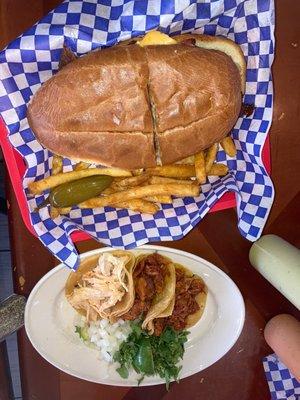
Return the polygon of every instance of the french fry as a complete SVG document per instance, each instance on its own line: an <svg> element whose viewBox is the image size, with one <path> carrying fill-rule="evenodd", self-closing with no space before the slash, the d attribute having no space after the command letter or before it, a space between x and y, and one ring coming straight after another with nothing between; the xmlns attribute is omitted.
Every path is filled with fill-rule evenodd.
<svg viewBox="0 0 300 400"><path fill-rule="evenodd" d="M151 176L149 180L149 183L152 184L163 184L163 183L167 184L171 183L186 184L191 184L195 183L195 181L184 179L178 179L165 177L157 176Z"/></svg>
<svg viewBox="0 0 300 400"><path fill-rule="evenodd" d="M232 157L236 156L237 152L235 145L231 137L229 136L228 136L224 138L220 143L225 152L228 156Z"/></svg>
<svg viewBox="0 0 300 400"><path fill-rule="evenodd" d="M52 166L51 175L57 175L57 174L62 172L63 170L63 159L62 157L55 154L53 156ZM60 214L58 209L52 206L50 206L50 217L53 219L57 218Z"/></svg>
<svg viewBox="0 0 300 400"><path fill-rule="evenodd" d="M206 172L207 174L210 170L216 158L217 153L218 149L218 145L219 144L215 143L207 150L205 161Z"/></svg>
<svg viewBox="0 0 300 400"><path fill-rule="evenodd" d="M135 176L143 174L144 170L143 168L139 168L141 169L136 169L132 171L131 171L133 176Z"/></svg>
<svg viewBox="0 0 300 400"><path fill-rule="evenodd" d="M45 178L39 181L29 183L28 187L32 194L39 194L48 189L51 189L61 184L69 182L89 176L98 175L109 175L114 177L119 176L127 177L132 175L130 171L116 168L100 168L102 169L94 168L89 169L78 171L73 171L64 173L60 173L56 175Z"/></svg>
<svg viewBox="0 0 300 400"><path fill-rule="evenodd" d="M125 178L123 177L114 177L114 181L112 182L116 183L119 182Z"/></svg>
<svg viewBox="0 0 300 400"><path fill-rule="evenodd" d="M79 162L75 165L74 170L74 171L78 171L88 169L91 164L84 162Z"/></svg>
<svg viewBox="0 0 300 400"><path fill-rule="evenodd" d="M161 176L164 177L181 178L185 178L194 177L195 175L195 169L194 165L188 165L180 164L182 165L177 165L172 165L158 166L156 167L147 169L146 172L147 172L151 175Z"/></svg>
<svg viewBox="0 0 300 400"><path fill-rule="evenodd" d="M109 195L88 200L79 204L79 208L91 208L102 207L118 203L122 203L126 201L131 199L138 198L142 199L148 196L157 195L173 195L183 197L189 196L194 197L198 196L200 192L200 188L199 185L191 184L183 185L185 184L179 184L173 183L166 185L167 184L148 185L140 187L136 187Z"/></svg>
<svg viewBox="0 0 300 400"><path fill-rule="evenodd" d="M227 166L223 164L219 164L215 163L216 164L213 164L209 172L208 173L209 176L225 176L228 172L228 168Z"/></svg>
<svg viewBox="0 0 300 400"><path fill-rule="evenodd" d="M71 207L58 208L51 206L50 209L50 216L53 220L54 219L60 215L68 214L71 210Z"/></svg>
<svg viewBox="0 0 300 400"><path fill-rule="evenodd" d="M124 189L125 188L138 186L144 183L148 180L149 180L149 175L147 174L141 174L143 175L139 175L123 179L118 182L117 182L115 186L119 187Z"/></svg>
<svg viewBox="0 0 300 400"><path fill-rule="evenodd" d="M204 184L206 181L206 169L204 152L202 151L195 155L195 171L197 180L200 184Z"/></svg>
<svg viewBox="0 0 300 400"><path fill-rule="evenodd" d="M53 219L57 218L60 214L59 209L55 207L51 206L50 209L50 217Z"/></svg>
<svg viewBox="0 0 300 400"><path fill-rule="evenodd" d="M104 194L110 194L122 191L131 188L128 186L123 186L125 187L120 186L118 181L115 179L112 183L103 193Z"/></svg>
<svg viewBox="0 0 300 400"><path fill-rule="evenodd" d="M194 155L190 156L189 156L183 159L176 162L175 164L179 165L182 164L187 164L194 165L195 160L194 159Z"/></svg>
<svg viewBox="0 0 300 400"><path fill-rule="evenodd" d="M110 186L104 190L101 194L107 196L105 195L109 195L117 192L121 190L118 190L111 185L111 186Z"/></svg>
<svg viewBox="0 0 300 400"><path fill-rule="evenodd" d="M51 174L53 175L57 175L57 174L62 172L63 168L63 158L60 156L54 154L53 156L52 167Z"/></svg>
<svg viewBox="0 0 300 400"><path fill-rule="evenodd" d="M134 199L130 200L126 200L128 201L112 204L110 205L113 207L130 209L137 212L149 214L155 214L159 209L159 207L155 204L151 202L147 201L143 199Z"/></svg>
<svg viewBox="0 0 300 400"><path fill-rule="evenodd" d="M172 200L171 196L167 195L155 195L151 196L147 196L145 199L145 200L156 203L167 204L172 204Z"/></svg>
<svg viewBox="0 0 300 400"><path fill-rule="evenodd" d="M70 213L71 209L71 207L64 207L62 208L58 208L60 214L64 214L62 215Z"/></svg>

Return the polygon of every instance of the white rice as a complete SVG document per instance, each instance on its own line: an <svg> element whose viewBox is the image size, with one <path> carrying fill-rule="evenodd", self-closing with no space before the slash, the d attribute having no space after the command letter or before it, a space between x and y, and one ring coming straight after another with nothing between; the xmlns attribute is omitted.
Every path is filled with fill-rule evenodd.
<svg viewBox="0 0 300 400"><path fill-rule="evenodd" d="M126 340L130 333L131 333L131 329L129 321L118 320L116 323L112 324L107 320L99 320L95 322L91 322L88 326L84 317L80 317L80 319L75 325L82 327L87 327L87 331L90 343L97 347L100 351L100 359L104 360L109 363L113 363L113 356L118 349L121 343Z"/></svg>

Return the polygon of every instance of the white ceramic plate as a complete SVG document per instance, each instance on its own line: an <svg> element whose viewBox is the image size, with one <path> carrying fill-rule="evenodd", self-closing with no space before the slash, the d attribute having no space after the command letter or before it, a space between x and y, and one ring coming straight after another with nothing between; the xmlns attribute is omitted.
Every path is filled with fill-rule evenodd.
<svg viewBox="0 0 300 400"><path fill-rule="evenodd" d="M137 386L137 376L133 372L126 381L120 377L113 366L108 367L107 363L99 359L97 350L86 346L75 332L74 321L76 313L66 300L64 294L64 286L70 271L67 267L61 264L49 272L39 281L30 294L25 311L25 326L27 334L31 342L40 355L53 365L63 371L79 378L98 383L119 386ZM208 287L207 301L204 313L200 320L190 331L182 364L181 379L203 370L217 361L227 353L237 340L243 327L245 312L243 299L240 292L234 283L225 273L215 266L201 258L186 252L165 247L146 245L132 251L136 254L147 252L158 252L187 267L193 272L201 276ZM159 377L147 377L142 381L141 386L154 385L164 383ZM107 248L88 252L82 255L80 259L102 252L110 251L112 249Z"/></svg>

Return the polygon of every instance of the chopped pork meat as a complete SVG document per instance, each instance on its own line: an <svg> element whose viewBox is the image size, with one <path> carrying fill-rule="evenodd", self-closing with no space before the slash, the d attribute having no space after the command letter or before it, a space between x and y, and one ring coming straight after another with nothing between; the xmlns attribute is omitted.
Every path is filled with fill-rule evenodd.
<svg viewBox="0 0 300 400"><path fill-rule="evenodd" d="M155 295L162 292L164 288L164 283L166 272L166 259L155 253L145 257L139 261L135 268L133 275L135 283L135 298L133 306L126 314L122 315L122 319L127 320L133 320L137 318L142 314L146 314L149 309L152 301Z"/></svg>
<svg viewBox="0 0 300 400"><path fill-rule="evenodd" d="M186 328L188 316L193 314L199 310L199 306L196 300L195 301L195 296L201 292L204 291L205 287L202 281L195 277L187 277L182 269L176 268L176 277L175 300L174 308L171 316L164 318L158 318L154 320L154 335L158 336L162 333L163 329L167 326L171 326L176 330L182 330Z"/></svg>

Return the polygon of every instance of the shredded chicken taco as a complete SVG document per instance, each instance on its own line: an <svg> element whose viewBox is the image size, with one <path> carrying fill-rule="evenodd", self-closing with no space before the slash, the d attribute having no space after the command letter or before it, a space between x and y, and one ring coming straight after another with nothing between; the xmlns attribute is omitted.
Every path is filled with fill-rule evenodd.
<svg viewBox="0 0 300 400"><path fill-rule="evenodd" d="M105 252L88 258L83 261L76 272L71 273L65 285L65 293L67 298L70 303L80 314L85 316L89 322L102 318L113 320L125 313L132 307L134 300L134 290L132 274L135 261L133 254L126 251L119 250L117 251Z"/></svg>

